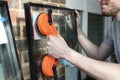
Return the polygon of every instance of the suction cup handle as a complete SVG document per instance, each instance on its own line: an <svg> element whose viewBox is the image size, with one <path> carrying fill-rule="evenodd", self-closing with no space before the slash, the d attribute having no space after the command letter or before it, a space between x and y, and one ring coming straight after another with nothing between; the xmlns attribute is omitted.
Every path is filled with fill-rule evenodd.
<svg viewBox="0 0 120 80"><path fill-rule="evenodd" d="M51 26L52 22L52 10L50 9L48 9L48 22Z"/></svg>

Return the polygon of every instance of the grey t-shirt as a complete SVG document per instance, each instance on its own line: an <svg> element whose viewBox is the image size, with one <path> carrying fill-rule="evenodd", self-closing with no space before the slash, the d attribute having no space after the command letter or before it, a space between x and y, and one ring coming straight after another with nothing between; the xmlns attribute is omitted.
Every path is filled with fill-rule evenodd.
<svg viewBox="0 0 120 80"><path fill-rule="evenodd" d="M105 37L103 42L109 46L114 48L116 57L119 64L120 62L120 21L117 21L115 18L113 22L112 21L112 26L111 27L108 31Z"/></svg>

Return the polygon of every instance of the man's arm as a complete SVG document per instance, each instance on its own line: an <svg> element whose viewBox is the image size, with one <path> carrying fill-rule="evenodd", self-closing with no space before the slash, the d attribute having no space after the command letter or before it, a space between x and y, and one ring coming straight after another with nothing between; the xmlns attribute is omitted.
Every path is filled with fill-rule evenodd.
<svg viewBox="0 0 120 80"><path fill-rule="evenodd" d="M103 43L99 46L99 47L92 43L85 35L80 29L78 26L78 40L81 46L87 54L89 57L100 60L105 60L108 56L109 58L110 54L115 50L113 48Z"/></svg>
<svg viewBox="0 0 120 80"><path fill-rule="evenodd" d="M120 71L120 64L116 64L112 63L104 62L92 59L88 57L78 53L78 52L75 51L70 48L62 37L60 37L48 36L48 40L47 45L48 53L54 57L58 59L62 58L67 60L69 61L78 67L82 70L83 70L91 76L97 79L104 80L120 80L120 75L119 77Z"/></svg>
<svg viewBox="0 0 120 80"><path fill-rule="evenodd" d="M100 60L105 60L108 56L109 58L110 54L115 50L113 48L103 43L99 46L99 47L92 43L86 36L82 31L80 28L80 18L81 20L79 12L76 10L75 9L76 14L77 28L78 40L81 46L87 54L89 57Z"/></svg>
<svg viewBox="0 0 120 80"><path fill-rule="evenodd" d="M78 53L71 49L67 49L65 53L69 53L68 54L64 54L63 57L65 59L69 61L81 69L87 73L91 76L95 78L95 79L104 80L120 80L120 75L119 77L120 71L120 65L118 64L111 63L105 62L100 61L92 59L88 57L82 55Z"/></svg>

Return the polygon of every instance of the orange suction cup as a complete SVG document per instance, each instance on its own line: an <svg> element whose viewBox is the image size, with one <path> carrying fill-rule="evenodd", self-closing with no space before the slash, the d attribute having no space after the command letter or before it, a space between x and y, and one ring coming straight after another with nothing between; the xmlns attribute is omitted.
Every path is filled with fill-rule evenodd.
<svg viewBox="0 0 120 80"><path fill-rule="evenodd" d="M55 59L49 55L48 55L44 56L44 57L42 61L42 68L41 66L43 74L48 77L50 77L54 76L53 67L54 66L58 66L58 61L59 60Z"/></svg>
<svg viewBox="0 0 120 80"><path fill-rule="evenodd" d="M49 35L57 36L58 34L56 28L55 28L53 19L52 18L52 23L50 25L49 21L48 23L49 19L48 13L47 13L43 12L45 13L40 13L39 17L38 15L37 26L38 30L41 34L46 36Z"/></svg>

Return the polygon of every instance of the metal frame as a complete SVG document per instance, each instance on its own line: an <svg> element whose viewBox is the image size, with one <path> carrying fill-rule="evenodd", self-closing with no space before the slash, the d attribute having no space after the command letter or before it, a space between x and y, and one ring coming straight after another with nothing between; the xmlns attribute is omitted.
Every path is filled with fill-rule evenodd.
<svg viewBox="0 0 120 80"><path fill-rule="evenodd" d="M34 51L34 47L33 49L34 43L33 44L34 37L30 35L33 35L32 21L31 18L31 7L38 7L42 8L40 7L44 8L48 8L60 10L66 10L73 11L75 10L73 9L72 9L60 7L53 6L41 4L28 2L29 3L24 3L25 15L26 27L26 31L28 44L28 48L29 60L30 66L31 80L37 80L37 72L35 60ZM74 15L76 16L75 13L74 11ZM76 22L75 20L75 24L76 26Z"/></svg>

